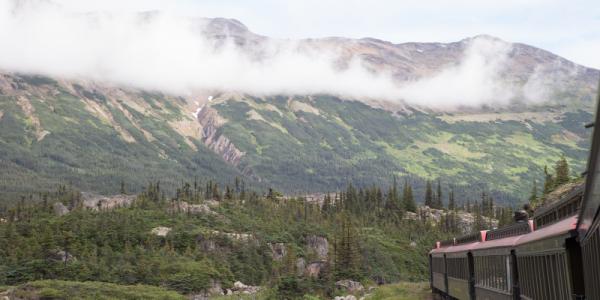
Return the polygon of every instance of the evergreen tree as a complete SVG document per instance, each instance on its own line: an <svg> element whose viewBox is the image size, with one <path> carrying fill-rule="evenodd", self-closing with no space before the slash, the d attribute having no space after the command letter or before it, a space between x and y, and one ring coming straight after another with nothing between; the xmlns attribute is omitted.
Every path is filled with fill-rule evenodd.
<svg viewBox="0 0 600 300"><path fill-rule="evenodd" d="M436 201L435 205L437 209L441 209L445 206L443 206L442 195L442 191L440 179L438 177L437 186L437 192Z"/></svg>
<svg viewBox="0 0 600 300"><path fill-rule="evenodd" d="M448 209L450 210L454 210L456 209L455 205L454 192L454 191L451 187L449 194L448 205Z"/></svg>
<svg viewBox="0 0 600 300"><path fill-rule="evenodd" d="M564 153L556 163L555 168L555 176L554 185L555 187L569 182L570 178L569 177L569 172L570 172L568 163L564 155Z"/></svg>
<svg viewBox="0 0 600 300"><path fill-rule="evenodd" d="M425 205L429 207L433 207L434 206L433 199L433 193L431 183L431 181L427 180L426 185L425 201Z"/></svg>
<svg viewBox="0 0 600 300"><path fill-rule="evenodd" d="M405 183L403 191L403 198L402 200L405 211L416 212L416 204L413 196L412 189L411 185L406 180Z"/></svg>
<svg viewBox="0 0 600 300"><path fill-rule="evenodd" d="M548 172L547 166L544 166L544 170L545 178L543 194L545 195L549 193L554 189L555 185L554 180L554 176Z"/></svg>
<svg viewBox="0 0 600 300"><path fill-rule="evenodd" d="M530 205L534 207L537 206L537 181L534 179L531 193L528 200L529 200Z"/></svg>

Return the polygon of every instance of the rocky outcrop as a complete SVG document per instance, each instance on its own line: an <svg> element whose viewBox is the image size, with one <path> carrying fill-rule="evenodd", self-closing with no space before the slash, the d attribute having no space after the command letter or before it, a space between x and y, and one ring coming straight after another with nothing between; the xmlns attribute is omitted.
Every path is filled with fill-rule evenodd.
<svg viewBox="0 0 600 300"><path fill-rule="evenodd" d="M359 282L354 281L346 279L345 280L341 280L336 282L335 285L336 288L351 293L361 292L364 291L364 286Z"/></svg>
<svg viewBox="0 0 600 300"><path fill-rule="evenodd" d="M269 243L269 246L271 250L273 260L277 261L281 261L286 254L287 253L286 248L284 243Z"/></svg>
<svg viewBox="0 0 600 300"><path fill-rule="evenodd" d="M333 299L336 300L357 300L357 298L353 295L347 295L345 296L337 296Z"/></svg>
<svg viewBox="0 0 600 300"><path fill-rule="evenodd" d="M261 288L260 286L256 286L246 285L239 281L236 281L233 286L232 290L234 295L235 294L254 294L258 292Z"/></svg>
<svg viewBox="0 0 600 300"><path fill-rule="evenodd" d="M55 215L59 216L63 216L69 213L69 209L62 203L61 202L57 202L53 204L53 208Z"/></svg>
<svg viewBox="0 0 600 300"><path fill-rule="evenodd" d="M449 211L431 208L427 206L422 206L418 208L417 213L407 212L404 215L404 219L418 221L424 221L429 222L433 225L439 225L443 217L452 217L452 215ZM472 232L473 224L475 221L475 216L474 214L462 211L457 211L453 213L454 215L456 226L461 233L467 234ZM498 225L498 220L482 216L483 221L491 228L496 228Z"/></svg>
<svg viewBox="0 0 600 300"><path fill-rule="evenodd" d="M61 250L60 250L52 253L50 257L51 259L62 262L70 262L78 260L71 254L65 251Z"/></svg>
<svg viewBox="0 0 600 300"><path fill-rule="evenodd" d="M198 113L197 116L198 121L201 127L201 140L209 149L218 154L226 161L234 166L238 166L245 153L236 148L236 146L225 136L217 131L221 126L226 123L226 119L222 118L215 109L205 105Z"/></svg>
<svg viewBox="0 0 600 300"><path fill-rule="evenodd" d="M321 260L327 260L329 247L328 240L324 237L322 237L313 235L306 238L306 242L309 254L315 254L318 259Z"/></svg>
<svg viewBox="0 0 600 300"><path fill-rule="evenodd" d="M169 209L170 212L180 213L199 214L217 214L206 204L188 204L187 202L183 201L173 201L170 206Z"/></svg>
<svg viewBox="0 0 600 300"><path fill-rule="evenodd" d="M160 226L158 227L156 227L151 230L151 234L153 234L157 236L164 237L168 235L168 234L172 229L168 227Z"/></svg>
<svg viewBox="0 0 600 300"><path fill-rule="evenodd" d="M93 193L83 192L81 194L83 202L83 207L93 210L108 210L120 207L126 207L131 205L136 198L136 195L124 195L124 194L108 196L98 195Z"/></svg>
<svg viewBox="0 0 600 300"><path fill-rule="evenodd" d="M296 272L297 276L301 276L304 275L305 270L306 266L306 262L304 258L297 258L296 261L295 265L296 267Z"/></svg>
<svg viewBox="0 0 600 300"><path fill-rule="evenodd" d="M326 267L327 267L327 261L315 261L307 265L304 271L304 276L314 278L318 278Z"/></svg>

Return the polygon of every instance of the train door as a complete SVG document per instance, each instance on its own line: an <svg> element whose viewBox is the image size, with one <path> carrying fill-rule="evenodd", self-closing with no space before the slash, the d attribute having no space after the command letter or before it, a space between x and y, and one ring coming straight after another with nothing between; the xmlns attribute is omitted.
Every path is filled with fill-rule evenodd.
<svg viewBox="0 0 600 300"><path fill-rule="evenodd" d="M579 242L574 237L566 239L566 246L569 264L570 266L570 275L572 284L573 294L573 299L585 299L585 288L583 270L582 251Z"/></svg>
<svg viewBox="0 0 600 300"><path fill-rule="evenodd" d="M471 252L468 252L467 256L468 260L469 283L469 292L470 298L471 300L475 300L475 277L474 260L473 256Z"/></svg>
<svg viewBox="0 0 600 300"><path fill-rule="evenodd" d="M517 261L517 257L515 251L516 250L511 250L510 259L511 269L511 273L510 275L512 279L512 287L514 298L516 300L517 300L521 299L520 295L519 276Z"/></svg>
<svg viewBox="0 0 600 300"><path fill-rule="evenodd" d="M433 259L431 253L429 256L429 271L430 287L433 291Z"/></svg>
<svg viewBox="0 0 600 300"><path fill-rule="evenodd" d="M444 278L445 292L447 295L449 291L448 282L448 267L447 262L446 255L445 253L443 257L444 259Z"/></svg>

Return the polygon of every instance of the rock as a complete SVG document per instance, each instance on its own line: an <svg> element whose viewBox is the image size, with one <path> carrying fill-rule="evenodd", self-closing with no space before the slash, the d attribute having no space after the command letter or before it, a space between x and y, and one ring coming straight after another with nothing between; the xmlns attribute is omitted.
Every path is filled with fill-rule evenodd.
<svg viewBox="0 0 600 300"><path fill-rule="evenodd" d="M359 282L354 281L346 279L347 280L341 280L336 282L335 284L336 288L352 293L357 292L362 292L364 289L363 285Z"/></svg>
<svg viewBox="0 0 600 300"><path fill-rule="evenodd" d="M233 289L236 290L242 290L248 287L248 286L239 281L236 281L234 284Z"/></svg>
<svg viewBox="0 0 600 300"><path fill-rule="evenodd" d="M210 296L223 295L224 295L223 289L221 285L221 282L217 280L211 279L211 285L207 292Z"/></svg>
<svg viewBox="0 0 600 300"><path fill-rule="evenodd" d="M157 236L165 237L172 229L168 227L158 226L160 227L156 227L151 230L151 233Z"/></svg>
<svg viewBox="0 0 600 300"><path fill-rule="evenodd" d="M211 209L207 204L188 204L187 202L183 201L176 201L171 203L171 205L168 210L171 212L181 213L200 214L211 214L215 215L217 214L213 211Z"/></svg>
<svg viewBox="0 0 600 300"><path fill-rule="evenodd" d="M451 216L450 212L444 210L434 209L427 206L422 206L418 208L418 213L410 212L406 212L403 218L407 220L420 221L427 221L434 225L438 225L442 219L442 217L446 217ZM462 211L458 211L454 213L456 219L456 225L462 234L468 234L472 232L472 229L475 218L473 214L466 212ZM487 217L483 217L484 222L489 225L490 229L498 227L498 220L494 219L491 219Z"/></svg>
<svg viewBox="0 0 600 300"><path fill-rule="evenodd" d="M273 260L277 261L281 261L286 254L286 248L284 243L269 243L269 246L271 250L272 254Z"/></svg>
<svg viewBox="0 0 600 300"><path fill-rule="evenodd" d="M306 263L304 258L299 258L297 259L296 260L296 264L297 276L301 276L304 274L306 266Z"/></svg>
<svg viewBox="0 0 600 300"><path fill-rule="evenodd" d="M337 296L333 299L336 300L356 300L357 298L355 296L351 295L348 295L344 296Z"/></svg>
<svg viewBox="0 0 600 300"><path fill-rule="evenodd" d="M239 281L236 281L233 286L232 290L234 295L235 294L240 294L238 293L247 294L253 294L257 293L260 289L260 288L261 287L257 286L246 285Z"/></svg>
<svg viewBox="0 0 600 300"><path fill-rule="evenodd" d="M81 193L84 207L93 210L103 210L112 209L120 207L126 207L132 204L136 197L135 195L124 195L124 194L109 196L105 196L87 192Z"/></svg>
<svg viewBox="0 0 600 300"><path fill-rule="evenodd" d="M53 204L53 208L54 212L57 216L63 216L69 213L69 209L64 205L61 202L57 202Z"/></svg>
<svg viewBox="0 0 600 300"><path fill-rule="evenodd" d="M233 295L233 291L230 289L226 289L225 295L229 296L232 295Z"/></svg>
<svg viewBox="0 0 600 300"><path fill-rule="evenodd" d="M323 237L312 235L313 236L309 236L306 238L307 246L310 252L312 252L316 254L319 260L327 260L328 256L328 249L329 245L327 239Z"/></svg>
<svg viewBox="0 0 600 300"><path fill-rule="evenodd" d="M318 278L322 271L326 266L327 262L325 261L316 261L318 262L313 262L307 265L304 272L305 276L314 278Z"/></svg>
<svg viewBox="0 0 600 300"><path fill-rule="evenodd" d="M410 247L415 248L417 245L417 243L413 241L411 241L409 245Z"/></svg>
<svg viewBox="0 0 600 300"><path fill-rule="evenodd" d="M51 256L50 258L57 261L66 262L76 261L76 258L72 255L69 253L62 250L58 250L60 251L55 251Z"/></svg>

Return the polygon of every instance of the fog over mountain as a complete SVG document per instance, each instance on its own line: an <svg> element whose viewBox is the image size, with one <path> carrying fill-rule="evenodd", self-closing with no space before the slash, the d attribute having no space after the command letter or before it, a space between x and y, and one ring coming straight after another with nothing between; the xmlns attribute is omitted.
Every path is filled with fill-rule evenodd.
<svg viewBox="0 0 600 300"><path fill-rule="evenodd" d="M395 44L373 39L354 39L336 38L293 40L274 39L254 34L238 21L225 19L184 18L160 12L147 12L133 15L93 12L86 14L70 14L51 2L0 1L0 69L11 72L36 73L71 79L85 79L183 95L193 95L203 91L232 91L263 96L282 94L333 94L344 98L392 101L433 108L454 109L461 107L502 106L516 102L539 103L551 100L558 93L568 92L576 84L575 90L594 89L598 71L580 66L539 49L520 44L514 44L489 36L479 36L454 43L415 43Z"/></svg>

